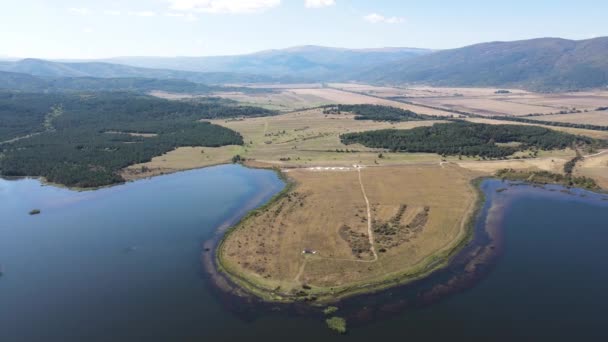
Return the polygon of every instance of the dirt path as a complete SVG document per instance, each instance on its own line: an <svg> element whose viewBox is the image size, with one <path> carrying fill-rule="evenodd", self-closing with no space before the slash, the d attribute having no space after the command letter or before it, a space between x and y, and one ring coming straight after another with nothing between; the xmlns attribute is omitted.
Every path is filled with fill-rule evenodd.
<svg viewBox="0 0 608 342"><path fill-rule="evenodd" d="M42 133L43 132L36 132L38 133L34 133L23 136L18 137L14 138L4 141L0 141L0 145L5 144L9 144L20 140L27 139L33 137Z"/></svg>
<svg viewBox="0 0 608 342"><path fill-rule="evenodd" d="M294 282L299 282L299 280L303 273L307 262L306 255L302 264L303 265L301 265L297 274L295 278L294 277Z"/></svg>
<svg viewBox="0 0 608 342"><path fill-rule="evenodd" d="M363 196L366 203L367 211L367 219L368 235L370 246L370 250L373 255L373 259L371 260L345 259L347 258L335 258L316 256L311 256L311 258L328 260L341 261L357 262L368 263L374 263L378 261L378 256L374 246L375 243L373 235L372 225L371 208L368 197L367 197L363 183L361 173L361 166L355 165L354 167L357 171L360 185ZM300 279L305 269L308 259L305 255L303 262L299 268L298 274L294 277L294 282L298 282Z"/></svg>
<svg viewBox="0 0 608 342"><path fill-rule="evenodd" d="M584 158L590 158L598 156L608 152L608 150L605 150L601 151L597 153L589 155L581 156Z"/></svg>
<svg viewBox="0 0 608 342"><path fill-rule="evenodd" d="M374 240L372 228L372 224L371 211L370 204L367 196L365 190L362 180L361 171L361 166L356 166L358 174L359 181L361 188L362 193L366 203L367 209L367 218L368 234L371 252L372 252L374 257L373 261L378 261L378 256L375 250L374 244Z"/></svg>

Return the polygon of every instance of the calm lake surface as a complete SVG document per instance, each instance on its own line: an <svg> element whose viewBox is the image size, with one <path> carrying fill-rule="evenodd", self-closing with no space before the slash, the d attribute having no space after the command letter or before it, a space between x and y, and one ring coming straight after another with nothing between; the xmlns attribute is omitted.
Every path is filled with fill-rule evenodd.
<svg viewBox="0 0 608 342"><path fill-rule="evenodd" d="M173 174L90 192L76 192L40 184L37 180L0 180L0 261L4 274L0 279L0 341L252 341L326 341L330 340L371 341L383 338L432 341L444 339L477 341L514 340L589 340L605 341L608 337L605 327L608 308L608 204L606 196L575 190L566 194L558 187L509 186L492 179L481 184L488 200L477 225L478 231L494 225L495 258L483 268L483 276L457 291L430 303L411 305L405 308L385 307L419 290L406 287L371 296L351 299L340 305L343 316L356 316L357 312L376 311L375 318L350 325L347 336L338 336L326 328L320 314L297 315L292 308L246 305L228 299L210 285L201 267L201 242L212 238L220 225L238 220L246 211L262 204L283 188L283 184L274 172L229 165ZM419 288L430 288L459 273L457 266L438 273L420 284ZM31 216L27 213L36 207L42 210L41 215ZM487 241L480 232L480 243Z"/></svg>

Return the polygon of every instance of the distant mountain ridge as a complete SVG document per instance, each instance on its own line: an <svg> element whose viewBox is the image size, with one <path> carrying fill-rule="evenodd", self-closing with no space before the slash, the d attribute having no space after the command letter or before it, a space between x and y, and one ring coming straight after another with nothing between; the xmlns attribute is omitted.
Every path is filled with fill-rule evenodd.
<svg viewBox="0 0 608 342"><path fill-rule="evenodd" d="M50 77L34 76L29 74L0 71L0 90L6 90L26 92L42 92L46 93L61 92L78 92L83 91L88 92L111 91L130 91L144 93L157 90L162 91L180 93L207 94L217 91L232 91L245 90L242 88L228 88L216 86L211 86L179 79L158 79L127 77L112 78L78 77Z"/></svg>
<svg viewBox="0 0 608 342"><path fill-rule="evenodd" d="M210 85L256 83L293 83L355 81L378 84L423 84L439 86L514 87L538 91L561 91L608 87L608 37L577 41L555 38L545 38L508 42L494 42L478 44L456 49L438 51L408 48L356 49L333 48L309 45L236 56L162 58L158 57L119 57L101 61L49 61L37 59L27 59L16 61L0 61L0 71L21 73L43 77L141 78L164 80L182 80Z"/></svg>
<svg viewBox="0 0 608 342"><path fill-rule="evenodd" d="M278 82L292 80L289 78L279 78L275 77L228 72L191 72L175 70L142 68L123 65L100 62L57 62L39 59L33 59L29 58L16 61L0 61L0 71L27 74L42 77L83 77L106 78L142 78L166 80L184 80L192 82L208 84L241 83Z"/></svg>
<svg viewBox="0 0 608 342"><path fill-rule="evenodd" d="M103 60L107 62L140 67L168 69L199 72L231 72L283 77L288 76L309 81L340 80L348 79L352 75L368 68L392 62L416 57L430 53L433 50L395 47L388 48L351 49L307 45L283 49L267 50L249 54L230 56L196 57L120 57Z"/></svg>
<svg viewBox="0 0 608 342"><path fill-rule="evenodd" d="M608 86L608 37L598 38L578 41L555 38L545 38L508 42L495 42L478 44L456 49L439 51L417 58L403 60L386 64L361 73L356 78L361 81L385 83L421 83L442 86L506 86L545 91L570 90Z"/></svg>

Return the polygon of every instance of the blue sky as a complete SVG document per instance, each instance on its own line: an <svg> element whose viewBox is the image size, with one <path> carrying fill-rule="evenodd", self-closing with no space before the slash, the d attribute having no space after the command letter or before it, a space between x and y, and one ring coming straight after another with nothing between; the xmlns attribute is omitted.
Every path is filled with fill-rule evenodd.
<svg viewBox="0 0 608 342"><path fill-rule="evenodd" d="M352 48L398 46L442 49L459 47L486 41L523 39L547 36L580 39L608 35L608 1L509 0L505 1L470 0L450 1L427 0L423 1L301 0L125 0L121 1L65 0L5 0L0 13L0 56L51 58L101 58L115 56L193 56L239 54L267 49L309 44Z"/></svg>

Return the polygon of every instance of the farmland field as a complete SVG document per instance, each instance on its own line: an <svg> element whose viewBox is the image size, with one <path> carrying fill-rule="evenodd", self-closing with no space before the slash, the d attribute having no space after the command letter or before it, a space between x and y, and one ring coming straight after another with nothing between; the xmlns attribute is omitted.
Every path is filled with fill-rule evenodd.
<svg viewBox="0 0 608 342"><path fill-rule="evenodd" d="M415 102L429 105L486 116L501 115L514 115L516 116L534 113L552 113L556 111L554 108L533 105L523 104L491 98L479 98L453 97L445 98L439 98L419 99Z"/></svg>
<svg viewBox="0 0 608 342"><path fill-rule="evenodd" d="M434 154L384 154L382 158L378 158L379 150L366 148L358 145L345 145L341 143L339 135L343 133L390 128L407 129L422 126L428 126L440 121L413 121L392 123L357 120L351 114L323 114L320 108L270 117L255 118L242 120L214 120L213 123L230 128L242 134L245 142L243 157L254 159L259 162L263 162L286 167L292 166L325 165L351 165L355 163L375 165L382 165L409 162L440 162L439 156Z"/></svg>
<svg viewBox="0 0 608 342"><path fill-rule="evenodd" d="M530 117L530 119L537 120L559 122L579 124L587 124L601 126L608 126L608 111L592 111L588 112L567 114L546 115Z"/></svg>
<svg viewBox="0 0 608 342"><path fill-rule="evenodd" d="M318 97L323 98L332 103L347 104L371 104L391 106L413 111L417 113L422 114L441 116L452 116L453 113L426 107L418 106L391 100L360 94L355 92L351 92L330 88L318 88L313 89L292 89L293 92L300 95L312 95Z"/></svg>

